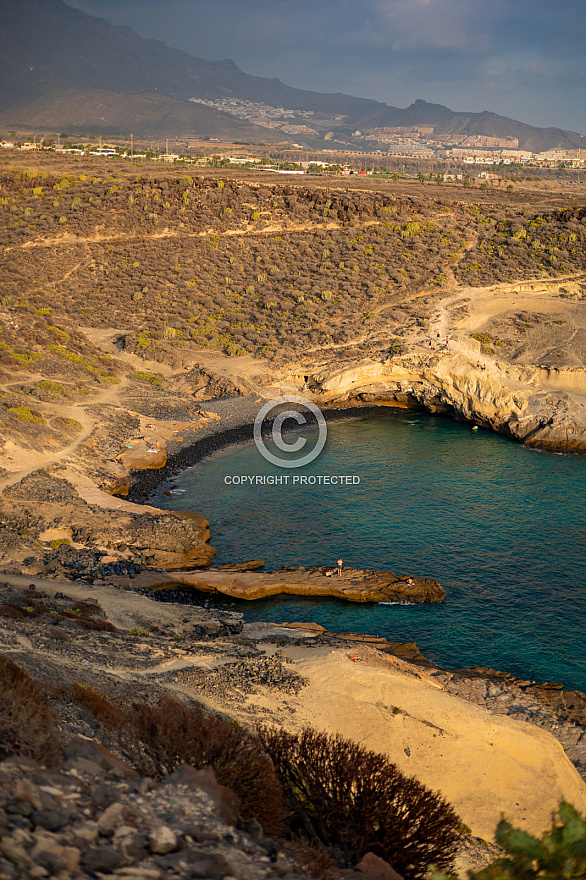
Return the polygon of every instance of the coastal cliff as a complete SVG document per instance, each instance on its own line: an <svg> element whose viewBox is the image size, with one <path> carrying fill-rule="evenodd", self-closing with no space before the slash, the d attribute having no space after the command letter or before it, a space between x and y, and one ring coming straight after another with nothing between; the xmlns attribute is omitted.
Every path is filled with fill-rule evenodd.
<svg viewBox="0 0 586 880"><path fill-rule="evenodd" d="M314 373L320 384L320 393L316 400L326 406L387 405L420 406L433 413L439 412L489 428L528 445L554 451L586 453L586 369L549 370L497 363L492 369L483 371L471 363L469 357L457 352L446 352L429 356L413 354L378 362L368 359L358 363L337 365L333 370L316 365Z"/></svg>

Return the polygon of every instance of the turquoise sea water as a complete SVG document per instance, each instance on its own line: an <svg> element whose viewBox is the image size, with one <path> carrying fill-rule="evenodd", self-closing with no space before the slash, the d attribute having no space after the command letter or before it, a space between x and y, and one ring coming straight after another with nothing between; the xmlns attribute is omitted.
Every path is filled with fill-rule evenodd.
<svg viewBox="0 0 586 880"><path fill-rule="evenodd" d="M266 462L252 443L218 454L175 477L170 497L158 496L153 502L164 508L196 510L209 519L216 564L262 557L271 570L285 564L333 566L340 555L349 566L383 569L437 578L447 592L446 602L435 605L356 605L328 599L275 598L254 603L235 603L249 620L313 620L334 631L351 630L385 636L391 640L414 641L429 658L448 669L481 664L540 681L558 681L586 692L586 458L547 454L528 450L497 435L434 416L397 411L381 417L329 425L326 448L314 462L298 471L284 471ZM358 475L361 483L342 487L292 484L292 474L310 475ZM277 475L290 474L289 485L226 486L226 477L237 475ZM315 436L309 431L302 435L311 443Z"/></svg>

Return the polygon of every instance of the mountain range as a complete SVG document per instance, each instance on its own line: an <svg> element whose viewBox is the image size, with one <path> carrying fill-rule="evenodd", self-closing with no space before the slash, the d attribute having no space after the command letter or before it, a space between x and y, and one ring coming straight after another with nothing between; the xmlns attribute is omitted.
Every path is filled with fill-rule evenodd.
<svg viewBox="0 0 586 880"><path fill-rule="evenodd" d="M420 126L433 127L435 137L480 136L517 139L519 148L530 150L586 148L585 136L557 128L538 128L490 112L466 113L418 100L404 110L381 102L337 93L322 93L293 88L277 80L245 74L233 61L207 61L156 40L140 38L130 27L114 26L103 19L90 16L58 0L4 0L0 6L0 124L6 127L59 130L91 134L177 135L272 143L297 142L311 147L368 146L368 141L356 139L355 132L376 128ZM290 125L255 125L252 104L294 111Z"/></svg>

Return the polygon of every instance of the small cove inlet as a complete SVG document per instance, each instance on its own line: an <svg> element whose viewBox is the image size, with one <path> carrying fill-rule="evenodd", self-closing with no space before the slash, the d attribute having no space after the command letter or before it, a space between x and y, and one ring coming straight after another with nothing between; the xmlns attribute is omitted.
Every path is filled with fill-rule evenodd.
<svg viewBox="0 0 586 880"><path fill-rule="evenodd" d="M308 477L352 476L359 479L349 482L234 482L230 477L282 476L287 473L264 460L253 443L230 448L178 474L170 485L163 485L150 501L161 508L194 510L209 519L216 564L262 558L271 569L286 565L333 565L340 556L350 565L436 578L447 592L446 602L438 605L351 605L333 600L281 597L236 605L251 620L312 620L334 631L350 630L384 636L391 640L416 641L423 653L442 666L452 668L481 665L511 672L518 676L586 690L586 458L530 451L500 436L424 413L394 412L381 417L330 424L326 446L319 457L301 470Z"/></svg>

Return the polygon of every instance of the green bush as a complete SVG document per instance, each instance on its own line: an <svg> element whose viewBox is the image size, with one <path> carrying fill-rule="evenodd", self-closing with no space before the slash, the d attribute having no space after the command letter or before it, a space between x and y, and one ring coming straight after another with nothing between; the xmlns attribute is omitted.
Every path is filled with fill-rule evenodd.
<svg viewBox="0 0 586 880"><path fill-rule="evenodd" d="M8 407L5 412L13 416L18 420L24 422L41 425L46 424L43 416L33 411L28 407L24 406Z"/></svg>
<svg viewBox="0 0 586 880"><path fill-rule="evenodd" d="M132 374L132 378L138 379L140 381L147 382L155 386L161 386L163 381L163 377L159 375L148 372L136 372Z"/></svg>
<svg viewBox="0 0 586 880"><path fill-rule="evenodd" d="M515 828L503 818L497 827L496 842L504 851L504 855L493 863L479 872L469 872L469 880L584 880L586 876L586 822L580 813L571 805L562 800L550 829L537 839L526 832ZM447 875L435 872L432 880L448 880Z"/></svg>
<svg viewBox="0 0 586 880"><path fill-rule="evenodd" d="M64 429L74 432L78 432L83 430L83 425L75 419L70 417L61 420L61 423Z"/></svg>
<svg viewBox="0 0 586 880"><path fill-rule="evenodd" d="M37 352L20 352L12 351L11 356L19 362L23 366L29 366L33 363L41 358L41 354Z"/></svg>
<svg viewBox="0 0 586 880"><path fill-rule="evenodd" d="M40 389L49 393L53 397L58 397L62 396L66 394L66 390L64 386L60 383L49 380L42 380L38 382L36 387Z"/></svg>
<svg viewBox="0 0 586 880"><path fill-rule="evenodd" d="M438 794L425 787L413 777L409 778L384 757L339 736L332 736L307 728L296 735L275 728L259 730L260 739L272 760L278 777L285 791L287 803L295 819L292 824L293 831L326 849L341 851L347 863L354 864L369 851L389 862L398 873L413 880L424 876L430 865L447 868L452 864L460 839L460 820L450 805Z"/></svg>

